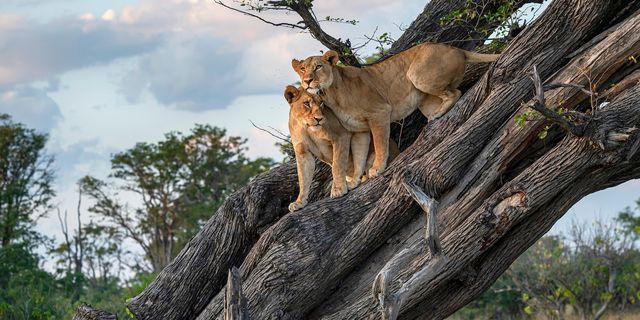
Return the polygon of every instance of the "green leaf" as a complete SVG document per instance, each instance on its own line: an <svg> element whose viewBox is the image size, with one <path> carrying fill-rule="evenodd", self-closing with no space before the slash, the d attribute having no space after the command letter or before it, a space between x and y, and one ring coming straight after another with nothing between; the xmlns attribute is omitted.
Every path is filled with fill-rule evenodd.
<svg viewBox="0 0 640 320"><path fill-rule="evenodd" d="M548 134L548 131L549 127L547 126L537 134L538 139L542 139L541 140L546 138Z"/></svg>
<svg viewBox="0 0 640 320"><path fill-rule="evenodd" d="M534 312L533 308L530 306L525 306L523 310L527 315L532 315Z"/></svg>

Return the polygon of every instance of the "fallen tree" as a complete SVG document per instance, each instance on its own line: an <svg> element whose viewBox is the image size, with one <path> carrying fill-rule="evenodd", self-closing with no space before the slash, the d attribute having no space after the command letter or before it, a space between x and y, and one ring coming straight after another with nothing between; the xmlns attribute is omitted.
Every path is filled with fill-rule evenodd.
<svg viewBox="0 0 640 320"><path fill-rule="evenodd" d="M267 172L230 197L191 242L143 293L127 304L138 319L203 319L224 318L226 277L231 266L239 266L242 280L241 291L246 303L246 316L252 319L289 319L312 318L342 319L395 318L445 318L488 288L515 258L539 238L578 200L591 193L640 176L640 73L635 58L640 52L640 11L640 1L554 0L543 14L516 36L498 59L443 118L427 123L415 113L393 132L404 151L381 176L338 199L327 199L328 170L322 166L316 174L309 206L294 213L287 213L287 206L295 197L295 165L291 162ZM424 224L421 208L404 185L416 186L430 200L437 219L442 255L447 258L436 264L420 231ZM420 40L439 39L438 24L428 24L426 19L440 19L424 12L436 12L437 6L464 6L465 1L433 1L392 48L398 51ZM460 29L455 36L461 41L469 37L469 30Z"/></svg>

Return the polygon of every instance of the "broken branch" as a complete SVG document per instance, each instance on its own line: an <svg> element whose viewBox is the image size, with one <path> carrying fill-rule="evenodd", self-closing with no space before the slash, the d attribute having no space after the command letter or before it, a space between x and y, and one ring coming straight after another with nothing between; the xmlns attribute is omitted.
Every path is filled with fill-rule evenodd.
<svg viewBox="0 0 640 320"><path fill-rule="evenodd" d="M532 108L540 113L545 117L560 126L567 131L576 136L582 136L584 133L584 127L573 123L569 121L562 116L552 110L548 109L545 105L544 91L536 66L534 65L530 77L534 85L536 94L529 105ZM556 84L563 86L569 86L566 84ZM574 86L579 88L581 86Z"/></svg>
<svg viewBox="0 0 640 320"><path fill-rule="evenodd" d="M242 293L242 283L240 274L238 269L235 266L229 269L224 301L224 320L249 320L246 301Z"/></svg>
<svg viewBox="0 0 640 320"><path fill-rule="evenodd" d="M405 248L390 260L386 264L376 277L373 284L373 292L374 298L378 301L380 309L382 313L382 318L386 320L394 320L398 317L402 303L425 283L433 279L442 269L446 265L447 257L443 255L437 225L436 213L438 202L426 194L415 184L405 179L402 184L409 194L420 206L423 210L426 217L425 228L425 238L410 248ZM410 277L395 294L390 293L391 282L400 269L419 253L424 246L425 239L428 248L431 254L431 260L421 269Z"/></svg>

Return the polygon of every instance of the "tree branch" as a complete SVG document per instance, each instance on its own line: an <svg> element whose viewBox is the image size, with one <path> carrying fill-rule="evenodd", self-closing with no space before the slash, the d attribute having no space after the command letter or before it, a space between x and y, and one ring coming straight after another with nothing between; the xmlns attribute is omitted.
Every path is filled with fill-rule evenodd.
<svg viewBox="0 0 640 320"><path fill-rule="evenodd" d="M265 10L289 10L297 13L303 19L296 24L288 23L278 23L267 20L255 14L250 13L246 11L231 7L220 0L212 0L217 4L229 9L257 19L271 25L303 30L308 30L312 36L330 50L334 50L340 54L340 59L344 64L357 67L362 66L355 55L353 49L349 40L343 41L335 38L324 31L321 27L310 6L309 2L304 0L282 1L266 1Z"/></svg>
<svg viewBox="0 0 640 320"><path fill-rule="evenodd" d="M569 121L557 113L549 109L545 105L545 101L543 87L541 83L540 77L537 71L537 68L534 64L530 77L535 87L535 92L536 94L529 105L532 108L553 122L559 125L568 132L576 136L582 136L584 133L584 126L577 125ZM582 88L580 85L557 84L555 85L564 87L568 86Z"/></svg>
<svg viewBox="0 0 640 320"><path fill-rule="evenodd" d="M238 269L234 266L229 270L227 283L225 292L224 311L224 320L249 320L245 297L242 295L242 283L241 276Z"/></svg>
<svg viewBox="0 0 640 320"><path fill-rule="evenodd" d="M328 34L322 29L310 8L307 4L305 0L290 1L289 7L301 17L312 36L326 47L332 50L337 51L340 55L340 60L347 65L356 67L360 67L361 65L354 53L351 47L349 40L345 42L341 41L341 39L337 39Z"/></svg>
<svg viewBox="0 0 640 320"><path fill-rule="evenodd" d="M402 182L403 187L409 194L420 206L423 210L426 218L425 227L425 238L420 241L417 245L404 249L398 254L388 261L376 277L374 281L372 290L374 298L378 301L383 320L396 320L399 314L403 301L409 297L423 284L434 278L446 264L448 258L442 254L442 249L438 231L436 214L438 202L424 193L419 187L410 181L406 177ZM407 280L395 294L391 293L391 282L398 272L425 247L425 241L431 255L430 261L420 270Z"/></svg>
<svg viewBox="0 0 640 320"><path fill-rule="evenodd" d="M259 20L270 25L278 27L286 27L288 28L305 30L308 28L306 26L302 26L298 24L287 23L283 22L279 23L270 21L263 18L258 15L229 6L224 3L220 0L213 0L214 2L215 3L233 11L238 12L240 13Z"/></svg>

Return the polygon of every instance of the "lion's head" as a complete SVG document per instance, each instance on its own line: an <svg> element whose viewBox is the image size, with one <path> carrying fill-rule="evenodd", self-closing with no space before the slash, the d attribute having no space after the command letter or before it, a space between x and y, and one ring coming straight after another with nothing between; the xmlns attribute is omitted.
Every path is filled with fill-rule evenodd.
<svg viewBox="0 0 640 320"><path fill-rule="evenodd" d="M321 97L307 93L304 89L295 87L290 85L285 88L284 95L289 104L291 109L290 113L290 117L305 127L315 131L323 127L326 120L322 111L323 107L323 103Z"/></svg>
<svg viewBox="0 0 640 320"><path fill-rule="evenodd" d="M339 59L339 54L335 51L331 50L320 56L312 56L302 61L294 59L292 61L292 67L297 72L300 77L302 87L313 94L317 94L319 90L328 88L333 82L333 70Z"/></svg>

